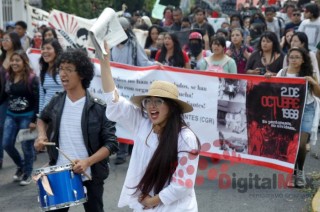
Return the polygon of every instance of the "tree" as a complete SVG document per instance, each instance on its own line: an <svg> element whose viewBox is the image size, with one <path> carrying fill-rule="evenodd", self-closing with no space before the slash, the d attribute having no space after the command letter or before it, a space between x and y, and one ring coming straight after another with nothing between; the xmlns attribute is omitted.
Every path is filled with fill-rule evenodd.
<svg viewBox="0 0 320 212"><path fill-rule="evenodd" d="M112 7L112 1L114 0L43 0L43 9L47 11L49 11L53 9L56 9L67 13L76 15L80 17L86 18L88 19L97 18L106 7Z"/></svg>

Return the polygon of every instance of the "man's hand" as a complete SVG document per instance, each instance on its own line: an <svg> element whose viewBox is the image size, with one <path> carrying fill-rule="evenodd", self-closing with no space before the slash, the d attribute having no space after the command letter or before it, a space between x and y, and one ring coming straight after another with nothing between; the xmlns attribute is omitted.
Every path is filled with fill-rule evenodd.
<svg viewBox="0 0 320 212"><path fill-rule="evenodd" d="M74 164L73 171L76 173L80 174L85 172L88 167L90 167L90 163L88 159L86 159L80 160L78 159L73 161L75 165Z"/></svg>
<svg viewBox="0 0 320 212"><path fill-rule="evenodd" d="M46 142L48 142L48 138L46 137L38 137L35 141L34 146L37 151L39 151L43 149L45 145Z"/></svg>

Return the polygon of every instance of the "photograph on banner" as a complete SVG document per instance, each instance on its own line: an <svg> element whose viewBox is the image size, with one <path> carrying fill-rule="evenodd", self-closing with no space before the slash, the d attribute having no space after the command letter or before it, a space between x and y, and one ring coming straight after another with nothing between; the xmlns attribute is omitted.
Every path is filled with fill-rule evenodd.
<svg viewBox="0 0 320 212"><path fill-rule="evenodd" d="M58 35L59 41L65 49L74 48L78 48L87 51L90 57L93 57L94 52L89 52L87 46L88 48L89 31L96 19L87 19L83 18L56 10L51 10L49 17L49 26L54 29L55 29Z"/></svg>
<svg viewBox="0 0 320 212"><path fill-rule="evenodd" d="M281 83L277 83L263 82L259 83L249 82L247 96L250 101L247 101L247 114L249 130L249 143L248 141L249 154L271 158L292 163L295 161L295 154L299 147L299 134L304 105L304 101L306 97L306 83L296 84L287 84L291 79L283 79Z"/></svg>
<svg viewBox="0 0 320 212"><path fill-rule="evenodd" d="M106 54L104 47L104 41L106 40L108 43L109 48L111 48L116 45L125 40L128 38L122 27L120 23L117 15L114 10L110 8L106 8L101 14L92 27L91 27L89 32L90 38L88 45L90 47L91 47L95 48L96 52L98 58L102 58L102 54Z"/></svg>

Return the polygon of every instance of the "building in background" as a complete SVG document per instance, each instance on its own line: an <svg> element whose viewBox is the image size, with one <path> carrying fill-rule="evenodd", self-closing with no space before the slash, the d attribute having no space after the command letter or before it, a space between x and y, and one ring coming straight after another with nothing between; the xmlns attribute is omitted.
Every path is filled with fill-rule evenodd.
<svg viewBox="0 0 320 212"><path fill-rule="evenodd" d="M0 16L0 28L5 29L6 23L10 21L14 21L15 22L19 20L27 20L27 9L26 5L29 4L32 6L41 7L42 5L41 0L1 0L0 3L0 11L1 9Z"/></svg>

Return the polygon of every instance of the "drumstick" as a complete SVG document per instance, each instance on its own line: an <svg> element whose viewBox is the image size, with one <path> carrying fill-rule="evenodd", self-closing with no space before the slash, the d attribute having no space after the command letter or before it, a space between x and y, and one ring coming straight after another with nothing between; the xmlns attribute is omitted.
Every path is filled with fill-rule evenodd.
<svg viewBox="0 0 320 212"><path fill-rule="evenodd" d="M56 144L53 142L43 142L44 145L49 146L54 146Z"/></svg>
<svg viewBox="0 0 320 212"><path fill-rule="evenodd" d="M55 148L67 159L71 162L73 166L76 165L71 159L72 158L70 158L61 150L57 147ZM90 180L92 180L91 176L90 176L85 172L81 173L83 174Z"/></svg>

